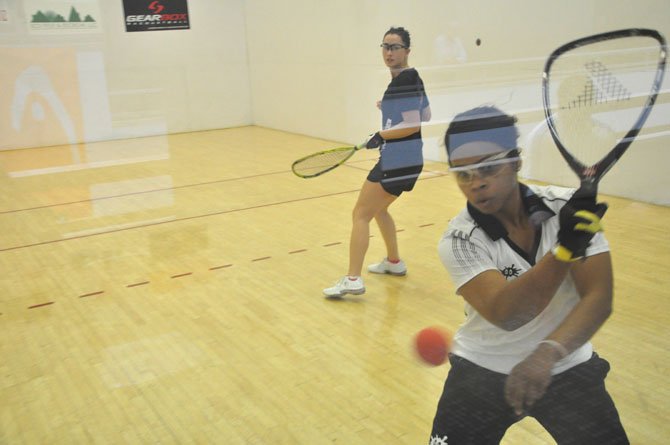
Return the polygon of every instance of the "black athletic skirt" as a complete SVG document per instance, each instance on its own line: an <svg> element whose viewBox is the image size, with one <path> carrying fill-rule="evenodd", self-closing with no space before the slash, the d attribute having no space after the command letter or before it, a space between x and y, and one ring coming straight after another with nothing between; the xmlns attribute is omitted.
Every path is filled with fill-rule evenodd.
<svg viewBox="0 0 670 445"><path fill-rule="evenodd" d="M382 171L381 161L377 163L369 173L367 179L371 182L381 183L382 188L387 192L395 196L399 196L403 192L412 190L423 168L423 164L389 171Z"/></svg>

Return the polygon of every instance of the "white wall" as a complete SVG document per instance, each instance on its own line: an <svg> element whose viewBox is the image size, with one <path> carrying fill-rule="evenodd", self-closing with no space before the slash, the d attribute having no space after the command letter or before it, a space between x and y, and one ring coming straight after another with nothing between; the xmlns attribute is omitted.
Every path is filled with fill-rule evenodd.
<svg viewBox="0 0 670 445"><path fill-rule="evenodd" d="M63 144L181 132L252 124L243 0L189 1L190 30L126 32L122 0L59 0L55 1L11 0L7 2L9 21L0 23L0 79L3 83L0 100L0 149ZM90 10L100 27L92 32L35 32L28 23L37 6L59 8L62 15L63 4L71 4L81 11Z"/></svg>
<svg viewBox="0 0 670 445"><path fill-rule="evenodd" d="M627 27L652 27L670 37L670 11L665 0L643 0L636 2L601 0L508 0L411 0L189 0L190 30L127 33L124 26L122 0L48 0L97 8L101 28L92 34L32 33L27 24L32 0L8 0L9 21L0 23L0 149L63 144L230 127L253 124L353 144L380 127L379 113L375 106L390 78L382 62L379 44L388 26L405 26L412 34L411 64L420 70L431 99L434 119L424 130L426 158L444 160L439 141L453 114L489 102L519 116L524 139L542 121L540 75L546 54L568 40L601 31ZM667 161L668 136L659 133L630 149L646 153L645 160L627 154L604 181L601 191L670 205L670 176L660 171ZM571 175L556 158L554 151L534 150L522 173L529 178L574 185ZM18 111L15 99L18 86L56 91L50 96L35 94L29 97L33 104ZM657 107L653 114L662 115L660 127L668 127L668 108ZM52 106L55 97L63 104L60 111Z"/></svg>
<svg viewBox="0 0 670 445"><path fill-rule="evenodd" d="M524 144L529 132L542 122L541 75L546 56L554 49L567 41L594 33L629 27L651 27L670 37L670 10L666 0L645 0L634 2L599 0L566 0L559 2L531 0L473 0L465 2L460 0L340 0L336 2L321 0L247 0L246 11L254 122L258 125L354 144L380 127L379 113L375 106L391 77L381 59L379 46L384 32L391 26L405 26L412 34L410 64L418 68L425 82L432 103L433 121L424 130L424 154L429 159L446 160L440 142L447 124L456 113L488 102L518 116ZM669 144L670 112L658 106L654 113L663 117L661 125L666 131L630 148L646 152L645 161L627 154L601 185L602 192L670 205L670 177L661 171L669 157L665 148ZM526 177L576 186L576 181L552 148L544 160L546 150L536 150L522 172ZM459 41L463 50L455 50ZM482 45L474 44L478 37ZM666 94L670 80L666 79Z"/></svg>

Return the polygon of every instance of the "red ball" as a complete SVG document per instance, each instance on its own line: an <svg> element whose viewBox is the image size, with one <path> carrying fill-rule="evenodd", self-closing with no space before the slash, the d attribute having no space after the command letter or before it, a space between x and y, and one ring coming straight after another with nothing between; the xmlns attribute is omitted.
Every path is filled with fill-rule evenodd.
<svg viewBox="0 0 670 445"><path fill-rule="evenodd" d="M418 356L425 362L431 365L436 366L443 364L447 360L451 344L451 336L445 329L434 326L425 328L418 332L415 337L415 346Z"/></svg>

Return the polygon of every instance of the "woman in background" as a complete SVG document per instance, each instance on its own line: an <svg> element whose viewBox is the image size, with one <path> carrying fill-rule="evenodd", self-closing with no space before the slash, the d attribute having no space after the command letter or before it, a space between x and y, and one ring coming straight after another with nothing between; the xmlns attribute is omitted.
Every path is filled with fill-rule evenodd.
<svg viewBox="0 0 670 445"><path fill-rule="evenodd" d="M370 149L380 148L380 159L370 172L360 191L352 216L352 226L349 249L349 261L348 272L332 287L323 290L327 298L338 298L348 294L364 294L365 288L361 275L364 258L369 245L369 225L372 218L376 220L385 243L387 255L382 261L368 267L368 272L401 276L406 274L407 269L399 254L395 223L387 208L404 192L412 190L423 167L421 122L429 120L431 116L429 102L425 92L423 83L416 69L409 67L408 58L410 51L410 33L402 27L391 27L384 35L381 46L383 59L390 72L392 78L378 106L382 113L382 129L365 140L363 144Z"/></svg>

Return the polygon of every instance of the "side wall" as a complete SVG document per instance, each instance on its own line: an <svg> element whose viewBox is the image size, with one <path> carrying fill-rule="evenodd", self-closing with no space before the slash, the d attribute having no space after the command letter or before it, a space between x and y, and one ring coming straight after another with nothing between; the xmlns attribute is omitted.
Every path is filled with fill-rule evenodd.
<svg viewBox="0 0 670 445"><path fill-rule="evenodd" d="M559 2L471 0L412 0L283 0L189 0L190 30L125 32L123 1L81 0L20 0L0 2L8 10L0 19L0 92L0 149L70 144L73 148L80 143L230 127L253 124L353 144L380 127L376 103L389 80L379 47L383 32L391 26L404 26L412 32L411 63L422 73L433 107L433 121L424 128L426 158L445 160L439 140L453 114L489 102L519 116L526 159L523 177L570 185L576 183L550 144L536 143L544 140L539 77L546 55L563 42L589 34L624 27L652 27L670 37L670 11L665 0L612 3L606 0L567 0ZM602 184L602 192L670 205L670 177L660 170L668 162L670 115L667 78L663 94L651 117L644 140L638 140ZM44 4L63 9L66 16L71 5L97 19L95 28L67 32L32 29L29 18Z"/></svg>
<svg viewBox="0 0 670 445"><path fill-rule="evenodd" d="M6 20L0 22L0 48L2 91L0 98L0 149L68 144L238 126L252 123L243 0L188 1L190 29L126 33L123 1L81 0L12 0L4 3L7 7ZM89 15L97 22L89 29L37 29L29 22L36 11L51 9L67 18L72 6L82 16Z"/></svg>

